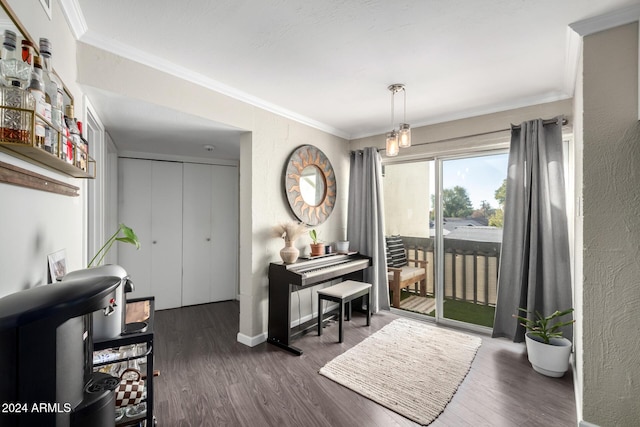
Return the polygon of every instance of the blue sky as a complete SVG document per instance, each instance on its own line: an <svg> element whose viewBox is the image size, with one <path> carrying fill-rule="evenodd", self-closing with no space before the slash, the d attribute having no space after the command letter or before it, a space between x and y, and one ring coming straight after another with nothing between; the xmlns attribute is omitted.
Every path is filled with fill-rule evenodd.
<svg viewBox="0 0 640 427"><path fill-rule="evenodd" d="M495 190L499 188L506 176L508 161L508 153L470 158L447 160L443 161L443 188L448 189L458 185L467 189L468 194L472 202L474 209L478 209L481 205L482 200L487 200L493 208L498 208L499 205L494 196Z"/></svg>

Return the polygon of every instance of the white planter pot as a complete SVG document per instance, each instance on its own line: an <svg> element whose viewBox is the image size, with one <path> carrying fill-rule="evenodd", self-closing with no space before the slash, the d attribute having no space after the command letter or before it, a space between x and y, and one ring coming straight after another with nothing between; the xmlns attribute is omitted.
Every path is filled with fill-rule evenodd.
<svg viewBox="0 0 640 427"><path fill-rule="evenodd" d="M570 356L572 345L571 341L565 338L555 338L551 339L550 344L545 344L544 342L538 341L537 337L531 337L529 332L525 336L528 358L534 370L544 375L552 377L562 377L568 369Z"/></svg>

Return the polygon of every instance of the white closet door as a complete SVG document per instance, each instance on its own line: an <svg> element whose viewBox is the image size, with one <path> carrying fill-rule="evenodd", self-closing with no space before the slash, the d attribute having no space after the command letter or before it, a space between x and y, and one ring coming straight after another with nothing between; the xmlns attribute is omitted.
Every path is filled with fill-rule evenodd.
<svg viewBox="0 0 640 427"><path fill-rule="evenodd" d="M176 308L182 305L181 293L182 285L182 192L183 188L182 179L182 163L154 161L152 165L151 175L152 183L151 189L152 209L150 221L152 234L151 239L152 260L151 265L151 287L155 300L156 309Z"/></svg>
<svg viewBox="0 0 640 427"><path fill-rule="evenodd" d="M211 289L211 301L223 301L237 298L238 290L238 235L239 231L238 204L238 167L224 166L216 166L213 170L213 187L212 232L214 242L212 256L212 273L213 279Z"/></svg>
<svg viewBox="0 0 640 427"><path fill-rule="evenodd" d="M212 217L212 189L213 185L212 166L204 164L184 164L183 210L184 214L183 231L183 280L182 301L183 305L190 305L211 302L210 290L211 286L212 247L215 243L212 237L211 223Z"/></svg>
<svg viewBox="0 0 640 427"><path fill-rule="evenodd" d="M235 299L237 295L238 282L237 278L238 262L238 186L237 167L199 164L184 164L184 209L183 240L184 244L183 305L200 304Z"/></svg>
<svg viewBox="0 0 640 427"><path fill-rule="evenodd" d="M135 288L133 293L127 294L128 299L152 295L151 284L151 215L152 211L151 192L151 161L131 159L118 159L118 215L119 223L123 223L132 228L140 240L141 246L140 250L129 244L118 243L118 263L126 270L134 284Z"/></svg>

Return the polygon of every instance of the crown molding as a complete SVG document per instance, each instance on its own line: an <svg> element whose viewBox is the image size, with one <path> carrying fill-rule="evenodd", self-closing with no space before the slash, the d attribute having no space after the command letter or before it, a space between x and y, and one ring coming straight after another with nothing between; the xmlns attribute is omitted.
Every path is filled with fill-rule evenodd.
<svg viewBox="0 0 640 427"><path fill-rule="evenodd" d="M595 17L586 19L569 25L570 28L582 37L631 23L640 21L640 5L634 5L614 11ZM638 45L639 43L638 59L639 63L638 78L638 120L640 120L640 30Z"/></svg>
<svg viewBox="0 0 640 427"><path fill-rule="evenodd" d="M79 40L88 30L88 28L82 12L77 0L60 0L60 4L62 9L63 14L76 40Z"/></svg>
<svg viewBox="0 0 640 427"><path fill-rule="evenodd" d="M575 92L575 88L579 66L582 49L582 38L579 34L568 27L567 30L565 57L565 68L563 82L563 86L564 92L572 97Z"/></svg>
<svg viewBox="0 0 640 427"><path fill-rule="evenodd" d="M351 137L349 133L286 109L251 95L161 58L119 42L106 38L98 36L88 30L87 26L77 0L60 0L63 12L76 40L150 67L159 70L248 104L273 113L283 117L347 140Z"/></svg>
<svg viewBox="0 0 640 427"><path fill-rule="evenodd" d="M411 123L412 130L422 127L450 122L458 120L468 119L480 116L525 108L553 102L563 101L572 98L571 94L558 91L519 99L513 102L506 102L492 105L485 108L473 108L435 116L425 121ZM354 135L351 140L378 136L383 137L388 130L381 128L377 131Z"/></svg>
<svg viewBox="0 0 640 427"><path fill-rule="evenodd" d="M594 17L575 22L568 26L582 37L619 26L631 23L640 20L640 5L633 5L620 9Z"/></svg>

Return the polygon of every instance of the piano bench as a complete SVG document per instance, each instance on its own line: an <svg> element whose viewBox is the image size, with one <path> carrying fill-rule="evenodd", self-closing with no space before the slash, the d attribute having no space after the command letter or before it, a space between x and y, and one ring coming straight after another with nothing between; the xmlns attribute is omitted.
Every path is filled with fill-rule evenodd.
<svg viewBox="0 0 640 427"><path fill-rule="evenodd" d="M323 323L322 301L326 300L339 303L339 342L343 343L343 325L345 314L345 303L347 306L347 320L351 320L351 301L366 294L367 298L367 326L370 326L371 308L371 297L370 290L372 285L368 283L347 280L332 286L318 290L318 336L322 335Z"/></svg>

